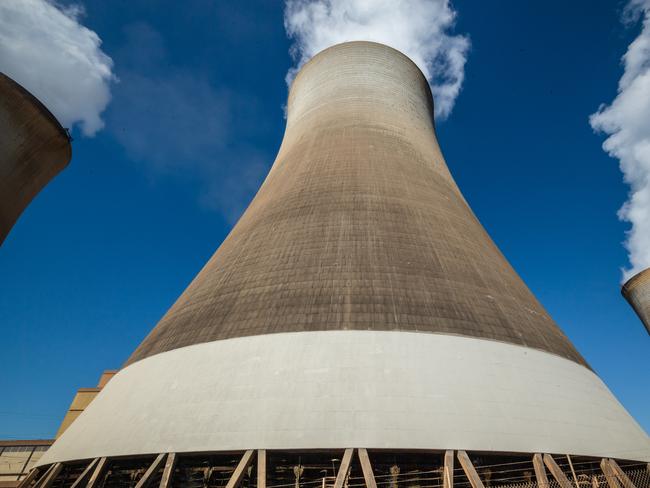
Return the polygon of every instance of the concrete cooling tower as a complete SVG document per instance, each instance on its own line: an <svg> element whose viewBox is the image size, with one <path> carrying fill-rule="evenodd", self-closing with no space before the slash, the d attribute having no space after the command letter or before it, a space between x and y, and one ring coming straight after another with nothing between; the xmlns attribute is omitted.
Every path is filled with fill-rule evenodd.
<svg viewBox="0 0 650 488"><path fill-rule="evenodd" d="M290 88L285 136L274 164L255 198L221 246L121 369L40 460L40 471L25 486L149 486L304 487L396 487L509 486L576 488L650 486L650 439L603 383L518 276L476 218L450 174L435 136L432 98L428 82L413 62L393 48L368 42L350 42L322 51L301 69Z"/></svg>
<svg viewBox="0 0 650 488"><path fill-rule="evenodd" d="M69 162L71 158L70 138L65 130L43 104L20 85L0 72L0 245L2 243L23 211L35 197Z"/></svg>
<svg viewBox="0 0 650 488"><path fill-rule="evenodd" d="M628 302L640 319L650 335L650 267L635 275L626 282L622 287L621 292L623 296Z"/></svg>

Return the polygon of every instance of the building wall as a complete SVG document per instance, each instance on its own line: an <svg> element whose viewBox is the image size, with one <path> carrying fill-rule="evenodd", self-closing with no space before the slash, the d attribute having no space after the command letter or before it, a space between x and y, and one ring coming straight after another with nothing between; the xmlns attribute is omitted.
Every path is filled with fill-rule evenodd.
<svg viewBox="0 0 650 488"><path fill-rule="evenodd" d="M16 486L18 482L33 468L53 442L53 440L20 440L0 441L0 487L5 487Z"/></svg>

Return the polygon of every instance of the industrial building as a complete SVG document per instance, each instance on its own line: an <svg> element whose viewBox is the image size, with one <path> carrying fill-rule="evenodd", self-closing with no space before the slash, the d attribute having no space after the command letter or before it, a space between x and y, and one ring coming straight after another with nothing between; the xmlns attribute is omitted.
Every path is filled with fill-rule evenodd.
<svg viewBox="0 0 650 488"><path fill-rule="evenodd" d="M50 439L22 440L15 439L10 440L0 440L0 488L14 488L19 485L19 482L27 476L45 452L54 441Z"/></svg>
<svg viewBox="0 0 650 488"><path fill-rule="evenodd" d="M336 45L318 54L300 70L290 88L285 135L272 169L245 213L198 275L112 379L38 461L21 486L38 488L159 487L295 488L410 487L650 488L650 439L600 379L509 264L475 216L449 172L435 135L432 95L427 81L413 61L390 47L367 41Z"/></svg>

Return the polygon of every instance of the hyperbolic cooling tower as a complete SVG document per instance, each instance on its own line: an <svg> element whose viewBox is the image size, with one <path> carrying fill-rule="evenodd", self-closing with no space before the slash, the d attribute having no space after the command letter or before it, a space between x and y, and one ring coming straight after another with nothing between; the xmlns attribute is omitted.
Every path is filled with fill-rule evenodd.
<svg viewBox="0 0 650 488"><path fill-rule="evenodd" d="M622 287L621 292L623 296L628 302L640 319L650 334L650 267L631 277Z"/></svg>
<svg viewBox="0 0 650 488"><path fill-rule="evenodd" d="M68 134L46 107L20 85L0 72L0 245L2 243L23 211L40 191L69 163L71 156L70 140Z"/></svg>
<svg viewBox="0 0 650 488"><path fill-rule="evenodd" d="M408 57L384 45L352 41L322 51L300 70L290 89L285 137L272 168L251 204L218 250L108 385L42 458L41 463L142 454L228 452L253 449L304 450L362 448L398 451L461 449L485 452L570 454L640 460L650 460L650 439L596 375L507 262L470 209L449 172L434 133L432 95L425 77Z"/></svg>

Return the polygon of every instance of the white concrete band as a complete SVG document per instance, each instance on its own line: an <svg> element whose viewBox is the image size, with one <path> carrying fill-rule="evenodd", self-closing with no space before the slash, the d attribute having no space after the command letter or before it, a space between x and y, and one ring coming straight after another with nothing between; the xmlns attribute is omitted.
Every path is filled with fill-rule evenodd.
<svg viewBox="0 0 650 488"><path fill-rule="evenodd" d="M420 333L353 331L326 331L276 334L217 341L169 351L138 361L118 373L84 412L42 458L40 464L105 456L168 452L240 450L253 448L292 449L360 447L398 449L458 449L486 451L563 453L650 461L650 439L594 373L582 366L549 353L503 343L458 336Z"/></svg>

